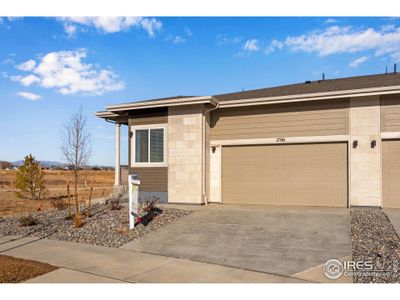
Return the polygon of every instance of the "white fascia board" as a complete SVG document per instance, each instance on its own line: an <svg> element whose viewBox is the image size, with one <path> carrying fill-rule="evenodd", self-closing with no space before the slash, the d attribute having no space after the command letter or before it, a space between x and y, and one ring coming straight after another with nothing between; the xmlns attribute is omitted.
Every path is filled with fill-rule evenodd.
<svg viewBox="0 0 400 300"><path fill-rule="evenodd" d="M400 132L381 132L381 139L400 139Z"/></svg>
<svg viewBox="0 0 400 300"><path fill-rule="evenodd" d="M97 112L95 115L98 117L103 118L114 117L118 117L119 115L112 113L108 111L99 111L101 112Z"/></svg>
<svg viewBox="0 0 400 300"><path fill-rule="evenodd" d="M125 110L133 110L138 109L153 108L169 106L186 105L192 104L215 103L215 99L210 96L200 96L202 97L197 97L179 98L162 100L146 101L141 102L131 103L116 105L107 106L106 109L111 112L115 112Z"/></svg>

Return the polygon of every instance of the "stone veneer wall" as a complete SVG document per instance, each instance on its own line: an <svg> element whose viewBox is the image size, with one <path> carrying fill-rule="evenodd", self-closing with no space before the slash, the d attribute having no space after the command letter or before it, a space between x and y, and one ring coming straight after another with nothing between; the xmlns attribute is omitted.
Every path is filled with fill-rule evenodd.
<svg viewBox="0 0 400 300"><path fill-rule="evenodd" d="M183 107L170 107L168 114L168 202L173 203L202 203L202 109L202 105L195 105Z"/></svg>
<svg viewBox="0 0 400 300"><path fill-rule="evenodd" d="M380 100L379 96L369 96L371 97L353 98L350 101L350 132L351 140L349 144L350 190L350 205L381 206L382 183L380 124ZM353 149L353 140L358 140L358 147ZM375 148L371 148L371 143L373 139L377 142Z"/></svg>

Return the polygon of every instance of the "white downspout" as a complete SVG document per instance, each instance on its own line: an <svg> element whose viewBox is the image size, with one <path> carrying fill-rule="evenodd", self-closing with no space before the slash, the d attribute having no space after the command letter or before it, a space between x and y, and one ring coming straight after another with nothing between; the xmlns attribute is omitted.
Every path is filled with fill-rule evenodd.
<svg viewBox="0 0 400 300"><path fill-rule="evenodd" d="M219 108L219 103L216 104L218 105L208 110L204 110L203 108L202 121L202 196L204 200L205 205L208 205L208 200L206 194L206 184L207 186L206 179L207 181L206 174L206 151L209 151L209 149L206 149L207 144L205 139L206 137L206 120L205 122L206 114L208 113Z"/></svg>

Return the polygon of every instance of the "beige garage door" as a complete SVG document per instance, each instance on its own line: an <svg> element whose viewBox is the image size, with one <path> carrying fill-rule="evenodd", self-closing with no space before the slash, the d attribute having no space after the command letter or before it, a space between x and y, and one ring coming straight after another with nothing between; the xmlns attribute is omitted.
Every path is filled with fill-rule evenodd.
<svg viewBox="0 0 400 300"><path fill-rule="evenodd" d="M261 145L253 146L229 146L223 147L222 158L222 203L237 203L283 205L322 206L347 207L347 143L325 143L322 144Z"/></svg>
<svg viewBox="0 0 400 300"><path fill-rule="evenodd" d="M382 152L383 162L383 207L390 208L400 208L400 140L392 140L390 141L383 141L383 148Z"/></svg>

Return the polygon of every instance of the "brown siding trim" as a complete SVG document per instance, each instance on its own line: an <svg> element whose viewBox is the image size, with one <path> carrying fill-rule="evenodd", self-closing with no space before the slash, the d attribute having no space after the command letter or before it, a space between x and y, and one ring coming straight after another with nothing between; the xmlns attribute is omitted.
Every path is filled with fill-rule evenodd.
<svg viewBox="0 0 400 300"><path fill-rule="evenodd" d="M167 109L163 108L165 109L150 110L140 111L134 112L129 114L129 118L128 122L129 126L136 125L144 125L155 124L168 123L168 113Z"/></svg>
<svg viewBox="0 0 400 300"><path fill-rule="evenodd" d="M267 105L247 107L222 109L212 112L211 131L211 140L255 138L303 136L342 135L349 134L349 99L340 99L332 101L322 101L310 103L309 102L290 104Z"/></svg>
<svg viewBox="0 0 400 300"><path fill-rule="evenodd" d="M396 132L400 131L400 94L395 94L393 95L383 95L380 97L381 109L381 132Z"/></svg>
<svg viewBox="0 0 400 300"><path fill-rule="evenodd" d="M168 188L168 167L142 167L140 168L134 167L130 169L130 174L137 173L138 177L141 182L139 189L140 191L151 192L167 192Z"/></svg>

